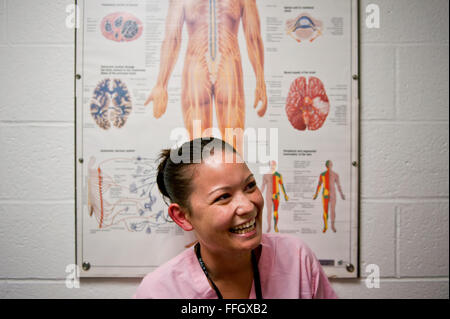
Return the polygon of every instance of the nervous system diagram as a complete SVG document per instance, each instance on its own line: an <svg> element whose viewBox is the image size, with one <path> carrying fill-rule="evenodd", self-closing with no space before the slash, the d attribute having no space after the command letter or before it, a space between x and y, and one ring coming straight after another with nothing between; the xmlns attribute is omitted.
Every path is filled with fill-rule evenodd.
<svg viewBox="0 0 450 319"><path fill-rule="evenodd" d="M88 165L87 188L88 196L87 203L89 216L96 219L97 229L107 230L110 229L120 229L132 232L140 232L144 231L148 234L151 234L153 230L169 222L168 216L166 216L163 209L157 209L157 205L158 200L155 194L156 189L154 161L140 157L130 158L113 158L97 163L95 157L91 157Z"/></svg>

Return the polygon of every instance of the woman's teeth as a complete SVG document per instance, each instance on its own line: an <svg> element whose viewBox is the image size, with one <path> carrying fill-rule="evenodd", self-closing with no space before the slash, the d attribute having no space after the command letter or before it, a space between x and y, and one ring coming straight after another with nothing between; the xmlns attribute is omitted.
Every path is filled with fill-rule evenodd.
<svg viewBox="0 0 450 319"><path fill-rule="evenodd" d="M254 219L252 219L252 220L244 224L230 229L231 232L239 234L243 234L251 231L255 229L256 224L256 220Z"/></svg>

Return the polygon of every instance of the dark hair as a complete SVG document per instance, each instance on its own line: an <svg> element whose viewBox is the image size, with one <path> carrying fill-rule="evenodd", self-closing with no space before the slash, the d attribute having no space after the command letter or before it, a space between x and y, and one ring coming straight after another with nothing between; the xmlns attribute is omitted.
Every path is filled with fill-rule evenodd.
<svg viewBox="0 0 450 319"><path fill-rule="evenodd" d="M160 191L164 197L169 199L171 203L177 203L181 206L190 209L189 197L192 192L192 181L194 170L189 170L189 166L201 164L207 158L214 154L216 150L225 151L230 151L238 155L236 150L231 145L220 139L209 137L207 138L198 138L185 143L176 149L163 149L160 154L158 160L160 161L157 170L157 184Z"/></svg>

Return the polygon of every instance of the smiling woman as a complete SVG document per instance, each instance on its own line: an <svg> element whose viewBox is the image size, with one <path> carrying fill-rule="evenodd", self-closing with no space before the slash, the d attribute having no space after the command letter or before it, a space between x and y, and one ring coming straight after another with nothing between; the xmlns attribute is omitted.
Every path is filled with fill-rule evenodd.
<svg viewBox="0 0 450 319"><path fill-rule="evenodd" d="M134 298L231 298L235 299L258 298L337 298L314 254L299 238L282 235L262 234L262 216L264 200L252 173L235 149L224 141L213 138L199 138L186 143L176 150L163 150L160 157L161 161L158 168L157 182L160 191L170 202L168 209L169 214L176 224L186 231L194 231L199 242L193 247L189 248L145 277L136 292Z"/></svg>

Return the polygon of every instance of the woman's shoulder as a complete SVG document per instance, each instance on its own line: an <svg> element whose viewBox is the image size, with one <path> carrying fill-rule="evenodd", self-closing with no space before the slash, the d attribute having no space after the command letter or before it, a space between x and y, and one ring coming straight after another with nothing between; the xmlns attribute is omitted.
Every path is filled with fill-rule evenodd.
<svg viewBox="0 0 450 319"><path fill-rule="evenodd" d="M185 250L160 266L150 273L145 276L141 282L134 296L134 298L180 298L182 297L177 296L174 287L178 286L184 280L188 281L189 273L193 263L195 255L192 247Z"/></svg>
<svg viewBox="0 0 450 319"><path fill-rule="evenodd" d="M263 249L266 249L266 253L271 256L277 266L283 269L287 269L298 265L301 267L308 264L308 270L311 266L315 267L318 262L316 256L309 246L299 237L287 234L273 234L269 233L267 234L263 234L262 239L262 243Z"/></svg>
<svg viewBox="0 0 450 319"><path fill-rule="evenodd" d="M279 234L267 233L262 235L262 242L263 246L265 245L274 249L288 249L290 250L295 249L304 250L308 252L312 252L308 245L299 237L287 234Z"/></svg>
<svg viewBox="0 0 450 319"><path fill-rule="evenodd" d="M310 248L302 239L292 235L284 234L264 234L262 238L263 252L264 256L263 261L264 272L268 275L266 280L272 288L270 291L271 295L277 298L282 295L286 298L337 298L329 283L327 278L315 254ZM297 282L300 286L293 284ZM282 286L279 282L283 282Z"/></svg>

